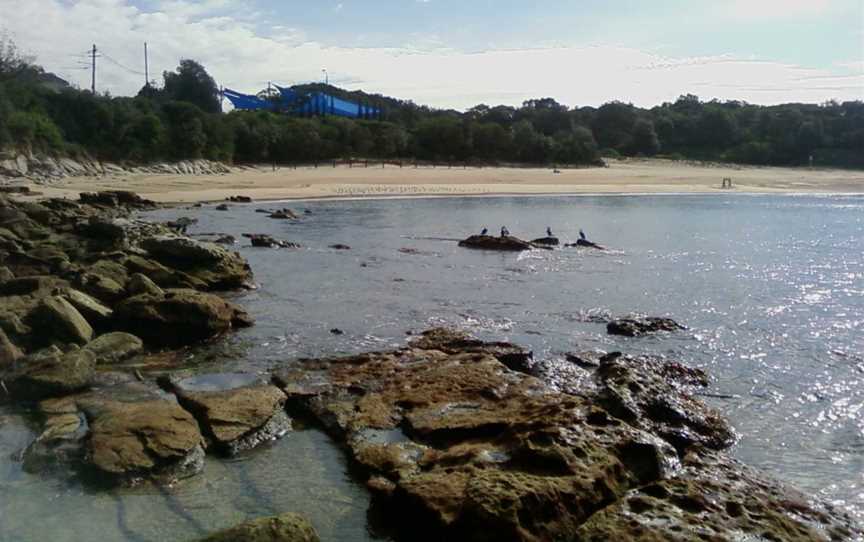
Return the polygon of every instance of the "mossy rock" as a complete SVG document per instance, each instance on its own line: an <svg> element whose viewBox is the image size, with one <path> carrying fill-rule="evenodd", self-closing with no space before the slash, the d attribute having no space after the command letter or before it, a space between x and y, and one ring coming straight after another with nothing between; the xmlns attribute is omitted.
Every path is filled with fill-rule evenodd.
<svg viewBox="0 0 864 542"><path fill-rule="evenodd" d="M286 513L281 515L256 519L231 528L220 531L200 540L200 542L318 542L319 538L311 524L303 517L293 513Z"/></svg>

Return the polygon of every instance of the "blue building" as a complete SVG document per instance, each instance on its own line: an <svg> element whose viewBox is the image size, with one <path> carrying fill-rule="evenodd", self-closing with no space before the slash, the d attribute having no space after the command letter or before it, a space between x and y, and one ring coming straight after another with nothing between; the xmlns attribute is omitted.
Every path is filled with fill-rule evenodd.
<svg viewBox="0 0 864 542"><path fill-rule="evenodd" d="M320 91L303 92L274 85L279 92L278 96L267 98L239 93L230 89L223 89L223 96L229 100L236 109L252 111L265 110L297 116L321 116L330 115L354 119L375 119L380 118L381 110L366 104L351 102Z"/></svg>

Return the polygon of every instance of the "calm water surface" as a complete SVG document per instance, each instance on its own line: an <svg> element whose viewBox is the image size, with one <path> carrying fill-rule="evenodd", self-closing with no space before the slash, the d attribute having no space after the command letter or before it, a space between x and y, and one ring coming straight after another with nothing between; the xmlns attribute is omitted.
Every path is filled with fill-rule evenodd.
<svg viewBox="0 0 864 542"><path fill-rule="evenodd" d="M730 399L704 398L727 415L742 437L731 453L746 462L845 507L864 518L864 196L618 196L530 198L473 198L234 205L229 213L207 209L158 211L159 220L186 214L201 219L191 232L266 233L303 244L301 250L238 249L249 259L261 288L237 298L257 319L257 325L197 354L199 371L259 372L299 357L388 348L404 344L406 332L441 325L458 326L484 338L513 341L533 348L536 358L561 356L564 352L589 348L656 353L708 370L713 380L710 392ZM94 494L57 476L24 474L10 457L33 436L25 415L0 410L0 539L88 540L95 524L105 531L104 540L183 539L254 516L294 510L308 515L325 540L357 540L368 536L365 529L366 492L351 482L340 451L315 430L294 432L272 446L233 463L209 459L205 474L166 491L140 490ZM604 253L571 249L506 254L460 249L455 242L428 238L460 238L486 227L495 232L503 225L522 238L542 237L548 224L561 239L574 240L580 227L594 240L615 249ZM670 336L631 339L607 336L604 325L587 321L590 315L623 315L634 312L671 316L688 326L688 331ZM271 220L254 209L280 206L311 211L298 222ZM350 252L326 248L333 242L351 245ZM44 521L45 510L53 510L58 520ZM328 331L336 326L346 333L338 337Z"/></svg>

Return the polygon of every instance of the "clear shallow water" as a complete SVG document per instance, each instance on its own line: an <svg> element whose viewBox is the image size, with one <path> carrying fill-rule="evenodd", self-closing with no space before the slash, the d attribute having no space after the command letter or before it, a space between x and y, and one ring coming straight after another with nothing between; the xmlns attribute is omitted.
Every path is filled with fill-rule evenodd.
<svg viewBox="0 0 864 542"><path fill-rule="evenodd" d="M207 209L158 211L154 217L197 216L201 221L189 232L266 233L307 246L301 250L269 250L237 245L254 269L260 288L237 299L257 318L257 324L196 355L202 371L259 372L299 357L382 349L404 344L406 331L451 324L488 339L510 340L533 348L536 358L559 356L567 351L596 348L661 354L707 370L713 378L711 393L731 395L731 399L704 398L727 415L742 437L731 453L750 464L845 506L864 518L864 196L617 196L533 198L471 198L236 205L228 213ZM326 540L365 538L366 492L349 481L339 451L317 431L295 432L273 446L250 455L244 465L256 465L262 475L252 478L238 475L237 464L209 460L206 474L177 489L186 496L167 502L160 492L85 496L76 486L23 474L8 456L27 442L19 423L7 423L0 431L0 539L14 539L25 520L7 521L11 514L32 520L51 507L70 517L79 514L84 530L68 530L66 540L86 540L87 526L106 524L111 540L156 540L167 526L188 537L255 515L294 510L307 514ZM605 253L569 249L508 254L461 249L454 242L419 238L461 238L486 226L494 233L503 225L520 238L543 237L547 224L563 240L574 240L580 227L594 240L616 249ZM605 325L586 321L591 314L623 315L632 312L672 316L690 329L671 336L630 339L605 335ZM297 222L271 220L254 209L283 206L312 211ZM118 509L139 522L132 531L118 527ZM347 243L353 250L340 251L327 248L332 243ZM17 509L9 498L31 503ZM336 326L346 333L338 337L328 331Z"/></svg>

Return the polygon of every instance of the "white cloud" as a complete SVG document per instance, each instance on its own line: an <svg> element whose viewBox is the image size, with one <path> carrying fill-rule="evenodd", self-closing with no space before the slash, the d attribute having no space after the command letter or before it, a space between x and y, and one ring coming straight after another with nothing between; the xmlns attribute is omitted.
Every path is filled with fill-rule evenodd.
<svg viewBox="0 0 864 542"><path fill-rule="evenodd" d="M721 2L718 7L730 14L744 18L763 18L768 17L779 18L795 16L820 14L832 6L831 0L729 0L725 2Z"/></svg>
<svg viewBox="0 0 864 542"><path fill-rule="evenodd" d="M610 46L545 48L468 53L437 47L428 42L390 49L329 47L307 40L301 29L274 26L262 31L262 18L249 18L247 5L238 11L237 2L168 0L157 1L158 11L143 12L119 0L80 0L72 4L61 0L0 0L2 22L22 49L34 53L42 65L85 87L89 86L89 72L69 69L91 45L94 35L98 47L112 59L135 71L143 71L143 41L149 42L151 77L158 79L162 70L173 70L181 57L200 60L221 85L252 93L266 86L267 80L287 84L319 79L322 65L327 67L331 82L441 107L466 108L481 102L516 104L527 98L550 96L570 105L597 105L616 98L647 106L675 99L679 94L694 93L704 98L736 99L759 103L794 101L819 102L829 99L864 99L864 75L851 65L819 70L774 62L763 62L726 56L691 58L668 58L644 51ZM142 86L144 77L103 59L97 70L97 87L115 94L134 94Z"/></svg>

